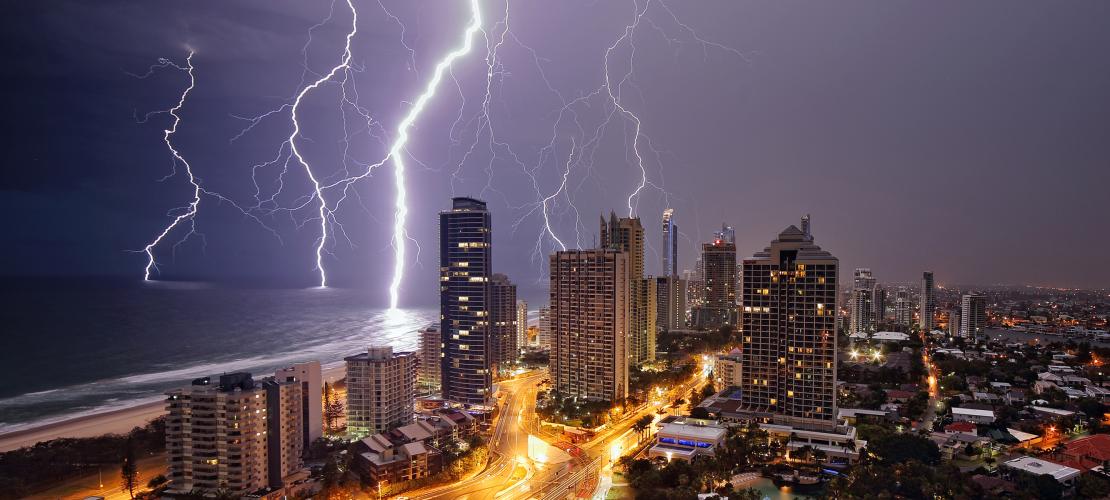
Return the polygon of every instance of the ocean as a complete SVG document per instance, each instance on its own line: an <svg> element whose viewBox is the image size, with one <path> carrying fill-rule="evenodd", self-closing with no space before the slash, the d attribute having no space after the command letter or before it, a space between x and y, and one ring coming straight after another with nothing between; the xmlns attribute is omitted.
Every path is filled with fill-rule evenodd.
<svg viewBox="0 0 1110 500"><path fill-rule="evenodd" d="M117 279L6 280L0 311L0 361L6 370L0 381L0 434L83 415L128 407L160 399L164 391L186 384L194 378L234 371L249 371L258 376L271 375L274 370L300 360L319 360L325 367L341 365L343 357L363 352L370 344L387 344L403 351L417 347L417 330L439 319L437 306L390 311L379 307L368 290L326 288L303 289L194 282L147 282Z"/></svg>

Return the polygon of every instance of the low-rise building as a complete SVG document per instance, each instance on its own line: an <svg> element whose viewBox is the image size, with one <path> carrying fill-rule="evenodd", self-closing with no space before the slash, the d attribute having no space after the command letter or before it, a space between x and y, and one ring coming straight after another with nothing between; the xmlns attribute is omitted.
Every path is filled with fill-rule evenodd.
<svg viewBox="0 0 1110 500"><path fill-rule="evenodd" d="M1003 474L1007 476L1007 470L1018 470L1037 475L1049 475L1068 488L1074 488L1079 478L1081 471L1077 469L1053 462L1028 456L1022 456L1017 458L1006 461L1001 464L1003 470Z"/></svg>
<svg viewBox="0 0 1110 500"><path fill-rule="evenodd" d="M996 417L993 410L989 410L959 407L954 407L951 409L954 422L971 422L977 424L989 424L994 422Z"/></svg>
<svg viewBox="0 0 1110 500"><path fill-rule="evenodd" d="M423 478L438 473L442 467L442 452L423 441L408 441L403 438L386 434L375 434L359 440L359 447L363 450L356 455L356 467L369 481L380 484L396 484Z"/></svg>
<svg viewBox="0 0 1110 500"><path fill-rule="evenodd" d="M713 455L717 447L723 445L727 432L727 428L716 424L706 425L700 425L672 422L662 426L656 435L656 444L651 447L648 454L649 458L663 457L668 460L677 459L689 461L700 455Z"/></svg>

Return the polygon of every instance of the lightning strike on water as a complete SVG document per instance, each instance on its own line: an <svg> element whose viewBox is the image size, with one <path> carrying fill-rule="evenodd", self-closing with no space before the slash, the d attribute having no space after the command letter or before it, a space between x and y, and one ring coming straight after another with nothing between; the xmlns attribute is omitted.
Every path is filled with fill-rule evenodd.
<svg viewBox="0 0 1110 500"><path fill-rule="evenodd" d="M297 95L292 106L290 115L293 126L293 130L287 140L291 153L303 167L307 176L315 189L315 198L319 200L319 213L321 234L317 242L315 253L316 257L316 266L320 279L320 287L327 287L327 278L323 263L324 248L328 238L328 220L332 213L328 208L320 183L310 166L301 154L297 147L296 139L300 134L300 125L297 118L297 111L303 99L307 94L330 80L339 72L349 70L351 57L351 41L357 33L358 21L358 13L351 0L346 1L352 13L351 31L346 35L344 52L340 63L332 68L329 72L301 90Z"/></svg>
<svg viewBox="0 0 1110 500"><path fill-rule="evenodd" d="M163 131L163 140L173 156L175 168L178 161L183 166L190 184L193 188L193 198L183 212L179 214L149 243L143 249L149 259L144 270L144 280L151 280L151 270L156 270L157 266L153 251L156 246L174 229L185 220L190 222L190 231L184 238L196 233L195 218L200 201L202 190L193 173L190 165L173 145L171 138L176 132L181 119L177 113L184 105L186 99L195 86L194 67L192 63L192 58L195 52L190 48L186 61L186 67L182 67L167 60L162 60L161 66L171 66L180 70L186 71L190 82L182 93L176 105L166 112L173 118L171 126Z"/></svg>
<svg viewBox="0 0 1110 500"><path fill-rule="evenodd" d="M462 46L450 52L436 65L432 76L427 83L424 91L414 102L408 113L397 127L397 136L389 152L388 158L392 158L394 166L396 195L394 228L392 241L395 249L393 275L389 289L391 310L398 307L400 287L403 279L405 262L405 244L408 237L405 226L408 211L405 178L405 167L402 155L409 139L409 130L421 113L428 102L434 95L445 72L449 70L454 61L470 52L475 35L481 30L482 18L479 0L470 0L471 14L471 21L465 31Z"/></svg>

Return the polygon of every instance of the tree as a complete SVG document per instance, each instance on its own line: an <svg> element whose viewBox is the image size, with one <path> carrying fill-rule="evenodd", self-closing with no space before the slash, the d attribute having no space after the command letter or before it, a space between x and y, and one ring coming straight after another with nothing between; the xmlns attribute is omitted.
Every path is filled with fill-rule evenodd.
<svg viewBox="0 0 1110 500"><path fill-rule="evenodd" d="M124 457L121 466L121 490L127 492L132 499L134 498L135 489L139 486L139 478L134 443L130 437L125 444Z"/></svg>
<svg viewBox="0 0 1110 500"><path fill-rule="evenodd" d="M633 425L633 429L642 437L645 432L654 422L654 418L650 415L645 415L637 419Z"/></svg>
<svg viewBox="0 0 1110 500"><path fill-rule="evenodd" d="M1104 498L1110 495L1110 482L1093 474L1086 474L1081 476L1078 485L1078 489L1079 497L1084 498Z"/></svg>
<svg viewBox="0 0 1110 500"><path fill-rule="evenodd" d="M868 445L868 450L879 458L882 463L889 465L900 463L911 459L930 465L936 465L940 463L941 455L939 449L935 443L924 437L912 434L890 434L871 440Z"/></svg>
<svg viewBox="0 0 1110 500"><path fill-rule="evenodd" d="M344 416L345 410L343 403L336 396L333 386L325 381L324 392L324 412L328 430L332 431L336 430L336 421Z"/></svg>

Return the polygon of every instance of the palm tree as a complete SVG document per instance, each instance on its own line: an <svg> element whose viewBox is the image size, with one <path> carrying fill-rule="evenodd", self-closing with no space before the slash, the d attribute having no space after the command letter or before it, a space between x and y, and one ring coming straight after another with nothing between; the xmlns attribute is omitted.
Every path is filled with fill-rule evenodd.
<svg viewBox="0 0 1110 500"><path fill-rule="evenodd" d="M814 460L815 465L815 469L820 470L821 466L821 463L825 461L828 457L826 452L819 449L814 451L812 455Z"/></svg>

